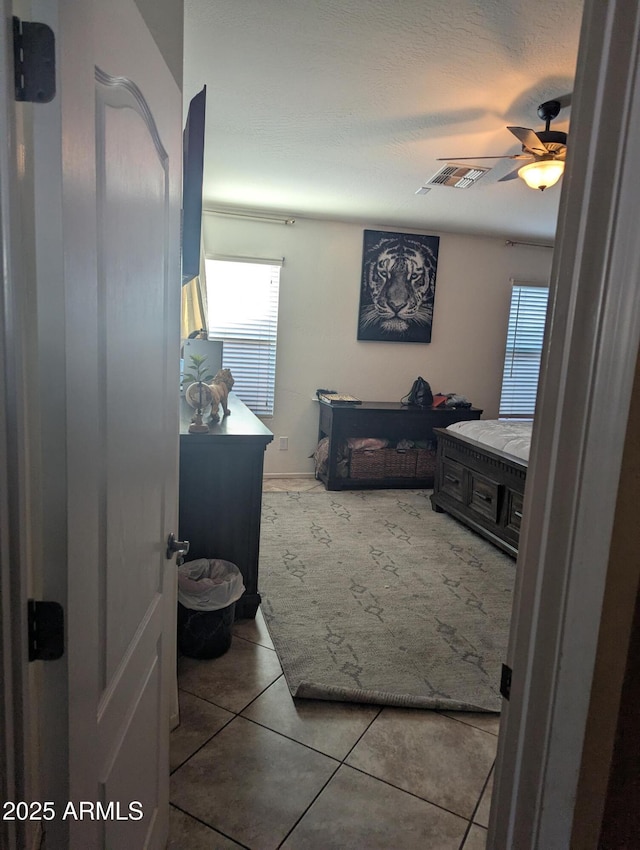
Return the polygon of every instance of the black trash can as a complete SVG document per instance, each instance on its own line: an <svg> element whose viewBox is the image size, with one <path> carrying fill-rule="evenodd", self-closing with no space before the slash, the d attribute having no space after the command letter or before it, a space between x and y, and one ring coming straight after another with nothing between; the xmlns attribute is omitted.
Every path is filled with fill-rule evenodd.
<svg viewBox="0 0 640 850"><path fill-rule="evenodd" d="M203 659L220 656L230 649L236 602L245 590L240 571L236 565L220 559L199 559L178 566L178 651L188 657Z"/></svg>

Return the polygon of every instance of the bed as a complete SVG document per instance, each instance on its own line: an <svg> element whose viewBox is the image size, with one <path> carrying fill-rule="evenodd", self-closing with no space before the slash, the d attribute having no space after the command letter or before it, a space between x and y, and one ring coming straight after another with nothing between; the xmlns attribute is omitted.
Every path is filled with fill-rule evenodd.
<svg viewBox="0 0 640 850"><path fill-rule="evenodd" d="M457 422L445 429L434 429L438 442L432 506L435 511L445 511L513 556L517 556L532 425L530 421L506 422L495 420L480 420L469 422Z"/></svg>

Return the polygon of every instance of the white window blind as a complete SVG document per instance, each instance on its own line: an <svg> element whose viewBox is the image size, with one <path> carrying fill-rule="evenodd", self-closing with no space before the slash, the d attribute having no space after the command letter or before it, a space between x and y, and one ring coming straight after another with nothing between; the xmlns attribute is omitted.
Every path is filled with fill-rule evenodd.
<svg viewBox="0 0 640 850"><path fill-rule="evenodd" d="M534 414L544 334L548 296L548 286L513 283L499 413L500 417L519 418L532 418Z"/></svg>
<svg viewBox="0 0 640 850"><path fill-rule="evenodd" d="M231 369L235 382L233 391L256 415L272 415L274 408L277 331L280 270L283 260L264 260L249 258L206 258L206 273L208 304L208 329L209 337L223 340L223 367Z"/></svg>

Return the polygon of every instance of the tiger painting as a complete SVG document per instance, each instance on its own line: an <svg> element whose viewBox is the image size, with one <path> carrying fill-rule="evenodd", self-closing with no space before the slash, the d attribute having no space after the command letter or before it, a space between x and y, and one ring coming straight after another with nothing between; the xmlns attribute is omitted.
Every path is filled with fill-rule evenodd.
<svg viewBox="0 0 640 850"><path fill-rule="evenodd" d="M363 270L358 335L358 340L377 340L415 342L429 342L431 338L439 237L392 233L364 230Z"/></svg>

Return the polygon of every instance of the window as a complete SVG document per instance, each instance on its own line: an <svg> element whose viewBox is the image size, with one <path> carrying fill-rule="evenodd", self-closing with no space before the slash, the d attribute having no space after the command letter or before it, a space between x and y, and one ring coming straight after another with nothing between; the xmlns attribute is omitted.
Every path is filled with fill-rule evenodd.
<svg viewBox="0 0 640 850"><path fill-rule="evenodd" d="M231 369L235 382L233 391L257 415L273 415L274 406L278 303L281 260L264 260L241 258L206 258L206 276L208 307L208 329L209 337L223 340L223 367Z"/></svg>
<svg viewBox="0 0 640 850"><path fill-rule="evenodd" d="M548 287L541 285L513 283L499 413L500 417L517 418L530 418L534 415L548 299Z"/></svg>

